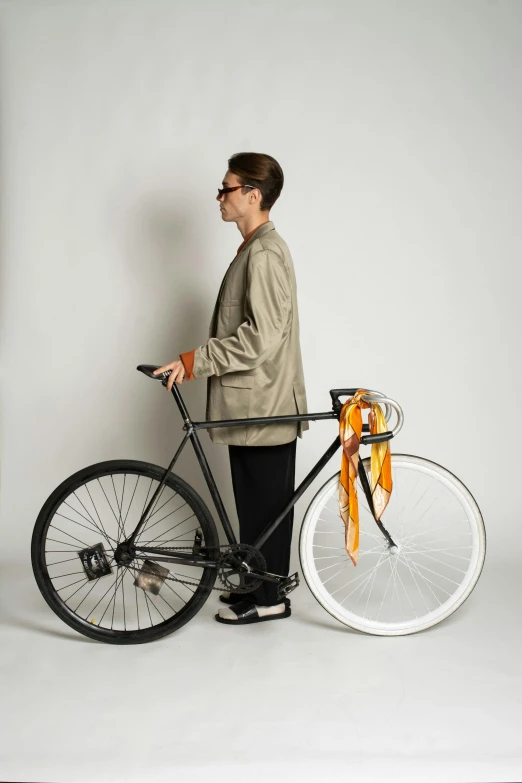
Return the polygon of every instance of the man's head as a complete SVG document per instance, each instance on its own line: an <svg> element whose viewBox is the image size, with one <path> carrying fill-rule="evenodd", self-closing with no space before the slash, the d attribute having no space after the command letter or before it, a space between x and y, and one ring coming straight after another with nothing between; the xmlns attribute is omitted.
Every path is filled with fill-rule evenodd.
<svg viewBox="0 0 522 783"><path fill-rule="evenodd" d="M284 181L283 171L275 159L267 154L249 152L235 153L228 161L228 168L222 183L224 189L241 185L241 188L216 196L220 204L222 218L228 222L242 220L257 216L261 219L268 219L269 211L281 193Z"/></svg>

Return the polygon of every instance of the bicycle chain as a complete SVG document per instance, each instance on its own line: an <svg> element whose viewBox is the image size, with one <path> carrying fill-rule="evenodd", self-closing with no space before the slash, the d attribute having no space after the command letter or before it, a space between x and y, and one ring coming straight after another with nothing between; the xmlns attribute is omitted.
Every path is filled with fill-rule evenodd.
<svg viewBox="0 0 522 783"><path fill-rule="evenodd" d="M170 576L166 576L162 578L165 580L173 581L198 587L201 583L197 583ZM155 548L166 552L172 551L187 550L193 551L193 544L192 546L178 547L157 547ZM222 580L220 573L222 563L226 562L226 553L218 559L216 571L217 571L217 577ZM230 592L230 588L225 585L221 587L213 587L210 589L223 592ZM253 589L249 586L248 590L239 586L234 588L234 592L249 592ZM224 544L215 546L214 548L229 548L236 546L236 545ZM152 573L156 576L155 572L142 572L145 573ZM237 545L238 546L246 546L250 548L249 545ZM263 570L266 570L266 564L265 562Z"/></svg>

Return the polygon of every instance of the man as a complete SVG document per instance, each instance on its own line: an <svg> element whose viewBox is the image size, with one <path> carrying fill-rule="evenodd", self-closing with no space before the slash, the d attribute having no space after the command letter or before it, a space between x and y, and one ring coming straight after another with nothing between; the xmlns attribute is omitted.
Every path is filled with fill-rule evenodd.
<svg viewBox="0 0 522 783"><path fill-rule="evenodd" d="M236 223L243 240L223 279L217 299L206 344L180 354L180 359L157 369L155 374L171 369L166 388L170 393L173 383L207 377L207 421L307 413L307 406L300 345L295 273L289 249L269 218L269 212L282 190L284 179L282 169L273 157L258 153L237 153L228 160L228 169L218 192L222 221ZM290 498L295 488L295 457L297 440L309 426L308 421L272 424L214 428L207 430L212 442L228 445L233 487L239 522L240 543L252 544ZM221 598L229 607L221 609L215 617L220 623L241 624L278 619L291 615L290 600L278 601L275 583L264 582L257 590L247 594L230 594ZM288 576L293 522L293 507L260 550L266 559L268 572Z"/></svg>

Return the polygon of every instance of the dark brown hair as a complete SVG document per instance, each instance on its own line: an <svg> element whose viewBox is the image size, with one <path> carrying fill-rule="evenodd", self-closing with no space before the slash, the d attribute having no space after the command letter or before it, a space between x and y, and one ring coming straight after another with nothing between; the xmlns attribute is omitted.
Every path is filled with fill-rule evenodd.
<svg viewBox="0 0 522 783"><path fill-rule="evenodd" d="M260 211L268 211L278 199L284 184L284 175L279 163L270 155L252 152L240 152L231 156L228 161L228 169L237 176L239 182L243 185L249 185L259 188L262 196Z"/></svg>

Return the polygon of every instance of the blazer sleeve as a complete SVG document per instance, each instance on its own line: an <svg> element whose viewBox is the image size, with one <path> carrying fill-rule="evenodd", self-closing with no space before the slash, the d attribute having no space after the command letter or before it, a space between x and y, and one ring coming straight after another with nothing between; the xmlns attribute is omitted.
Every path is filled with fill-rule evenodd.
<svg viewBox="0 0 522 783"><path fill-rule="evenodd" d="M283 259L272 250L262 250L252 254L249 260L247 272L245 309L246 319L231 335L221 339L212 336L206 344L195 349L193 372L195 379L212 375L220 376L231 372L249 370L258 367L277 347L291 312L291 287L289 277Z"/></svg>

